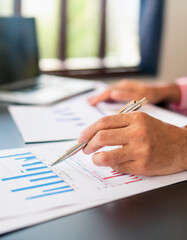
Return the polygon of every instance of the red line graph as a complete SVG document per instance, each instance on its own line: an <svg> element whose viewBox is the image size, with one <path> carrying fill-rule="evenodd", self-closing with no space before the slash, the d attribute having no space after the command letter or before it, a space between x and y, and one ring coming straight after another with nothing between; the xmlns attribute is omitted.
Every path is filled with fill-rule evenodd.
<svg viewBox="0 0 187 240"><path fill-rule="evenodd" d="M109 176L102 179L105 180L106 180L119 177L127 175L128 178L130 178L129 180L131 181L127 181L123 183L127 184L135 182L143 180L137 176L136 176L133 174L129 175L126 173L121 173L114 171L109 172L111 173L111 176Z"/></svg>
<svg viewBox="0 0 187 240"><path fill-rule="evenodd" d="M105 180L113 178L123 176L127 174L117 174L119 175L115 175L103 178L103 180Z"/></svg>
<svg viewBox="0 0 187 240"><path fill-rule="evenodd" d="M143 180L139 178L139 179L134 180L127 182L124 183L126 184L132 183L135 182Z"/></svg>

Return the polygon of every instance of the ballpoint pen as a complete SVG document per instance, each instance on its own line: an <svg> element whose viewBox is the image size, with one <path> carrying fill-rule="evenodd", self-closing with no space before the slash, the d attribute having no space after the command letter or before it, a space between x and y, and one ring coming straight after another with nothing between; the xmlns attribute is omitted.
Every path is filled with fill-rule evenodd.
<svg viewBox="0 0 187 240"><path fill-rule="evenodd" d="M127 113L137 110L146 103L148 102L147 98L145 96L144 98L138 101L134 100L131 101L120 109L120 110L116 112L116 114ZM53 163L50 165L52 166L57 164L65 160L74 155L87 145L86 141L85 143L78 143L71 148L64 154Z"/></svg>

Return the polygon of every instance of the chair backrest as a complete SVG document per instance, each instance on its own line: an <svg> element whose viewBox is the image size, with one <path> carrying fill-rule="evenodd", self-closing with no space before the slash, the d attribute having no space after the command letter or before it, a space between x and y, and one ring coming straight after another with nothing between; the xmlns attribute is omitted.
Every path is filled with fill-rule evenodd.
<svg viewBox="0 0 187 240"><path fill-rule="evenodd" d="M161 43L162 30L164 21L163 22L165 1L163 0L152 0L154 1L146 0L141 0L140 17L140 46L141 62L140 66L142 71L146 73L156 74L158 70L159 64L160 49Z"/></svg>
<svg viewBox="0 0 187 240"><path fill-rule="evenodd" d="M38 56L38 49L36 36L35 19L33 18L11 17L0 17L0 85L18 81L38 76L39 75Z"/></svg>

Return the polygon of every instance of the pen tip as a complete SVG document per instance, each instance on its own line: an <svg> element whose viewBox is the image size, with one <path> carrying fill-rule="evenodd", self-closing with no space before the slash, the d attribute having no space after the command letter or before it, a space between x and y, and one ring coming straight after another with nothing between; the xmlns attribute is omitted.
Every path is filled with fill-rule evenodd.
<svg viewBox="0 0 187 240"><path fill-rule="evenodd" d="M57 164L67 159L68 157L69 159L69 155L65 154L63 156L58 159L50 165L51 167L56 165Z"/></svg>

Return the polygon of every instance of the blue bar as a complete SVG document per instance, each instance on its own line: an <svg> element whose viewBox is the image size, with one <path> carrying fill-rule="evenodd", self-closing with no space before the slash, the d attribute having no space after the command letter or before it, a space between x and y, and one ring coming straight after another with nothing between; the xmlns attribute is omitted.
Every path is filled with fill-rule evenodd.
<svg viewBox="0 0 187 240"><path fill-rule="evenodd" d="M25 190L29 190L30 189L43 187L56 184L62 183L65 182L61 180L59 181L53 182L37 185L32 186L21 188L11 190L11 192L16 192Z"/></svg>
<svg viewBox="0 0 187 240"><path fill-rule="evenodd" d="M71 118L67 119L69 118L65 119L63 118L59 118L55 120L58 121L80 121L82 119L80 118Z"/></svg>
<svg viewBox="0 0 187 240"><path fill-rule="evenodd" d="M46 166L41 166L43 167L31 168L25 169L28 171L41 170L39 169L49 168Z"/></svg>
<svg viewBox="0 0 187 240"><path fill-rule="evenodd" d="M52 112L56 113L60 113L66 111L70 109L69 107L65 107L67 108L60 109L56 109Z"/></svg>
<svg viewBox="0 0 187 240"><path fill-rule="evenodd" d="M44 197L52 195L59 194L67 192L74 191L73 189L69 189L69 190L62 191L50 193L45 194L31 197L26 198L26 200L36 199L37 198Z"/></svg>
<svg viewBox="0 0 187 240"><path fill-rule="evenodd" d="M57 188L56 188L45 190L42 191L45 192L46 192L58 190L68 188L70 188L70 186L65 186Z"/></svg>
<svg viewBox="0 0 187 240"><path fill-rule="evenodd" d="M26 153L18 154L6 156L1 156L0 159L6 158L19 156L24 155L31 154L31 152Z"/></svg>
<svg viewBox="0 0 187 240"><path fill-rule="evenodd" d="M14 160L22 160L27 161L33 159L38 159L34 156L31 156L27 157L17 158Z"/></svg>
<svg viewBox="0 0 187 240"><path fill-rule="evenodd" d="M27 177L30 177L43 174L53 173L51 170L49 171L41 172L30 174L23 175L17 176L6 178L0 179L3 181L13 180Z"/></svg>
<svg viewBox="0 0 187 240"><path fill-rule="evenodd" d="M25 164L22 165L22 167L25 167L39 164L44 164L40 161L37 162Z"/></svg>
<svg viewBox="0 0 187 240"><path fill-rule="evenodd" d="M76 126L84 126L86 124L84 123L80 123L76 124Z"/></svg>
<svg viewBox="0 0 187 240"><path fill-rule="evenodd" d="M60 178L56 175L52 176L44 177L43 178L31 179L30 182L32 182L44 180L54 178Z"/></svg>

